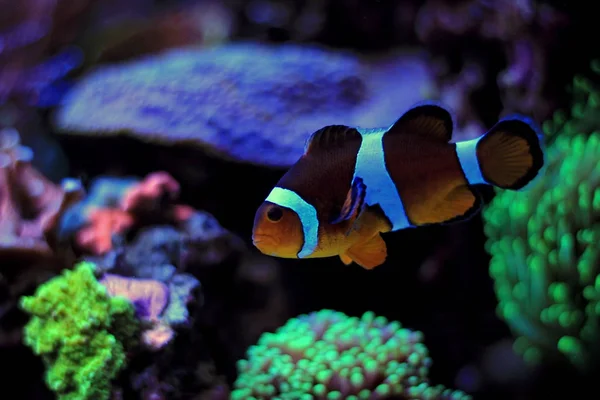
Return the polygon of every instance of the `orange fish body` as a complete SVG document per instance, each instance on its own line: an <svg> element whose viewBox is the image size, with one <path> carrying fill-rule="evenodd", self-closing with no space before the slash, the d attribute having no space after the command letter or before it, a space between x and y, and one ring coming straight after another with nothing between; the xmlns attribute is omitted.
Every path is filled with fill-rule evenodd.
<svg viewBox="0 0 600 400"><path fill-rule="evenodd" d="M338 125L327 126L311 135L301 158L280 180L256 213L253 232L253 242L262 253L285 258L306 258L339 256L346 265L355 262L365 268L373 268L383 263L387 255L386 245L380 233L433 224L467 220L481 208L482 200L472 185L486 184L512 190L520 190L538 175L544 163L539 130L529 119L519 116L504 118L480 138L451 144L453 123L450 113L438 104L424 103L411 108L389 128L364 129Z"/></svg>

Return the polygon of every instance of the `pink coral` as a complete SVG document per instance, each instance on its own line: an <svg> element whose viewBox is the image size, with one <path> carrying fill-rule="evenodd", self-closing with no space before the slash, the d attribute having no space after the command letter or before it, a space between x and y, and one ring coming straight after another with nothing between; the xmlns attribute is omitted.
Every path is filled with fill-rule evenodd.
<svg viewBox="0 0 600 400"><path fill-rule="evenodd" d="M141 182L126 193L121 202L121 209L127 212L148 211L152 211L160 208L160 203L163 198L175 199L179 194L180 187L178 182L166 172L156 172L150 174Z"/></svg>
<svg viewBox="0 0 600 400"><path fill-rule="evenodd" d="M8 254L21 257L51 258L54 254L56 249L56 242L55 233L60 217L69 206L80 200L83 196L83 189L74 181L65 181L62 187L54 184L47 179L30 164L33 157L32 150L21 145L18 133L11 129L0 130L0 253L5 256Z"/></svg>

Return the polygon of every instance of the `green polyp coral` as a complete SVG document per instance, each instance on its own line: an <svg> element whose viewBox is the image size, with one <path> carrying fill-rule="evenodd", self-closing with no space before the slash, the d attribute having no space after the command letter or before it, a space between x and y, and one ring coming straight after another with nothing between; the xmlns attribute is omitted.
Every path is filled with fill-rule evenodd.
<svg viewBox="0 0 600 400"><path fill-rule="evenodd" d="M109 297L104 286L98 282L94 273L95 267L92 263L81 262L72 270L65 270L61 276L56 277L41 285L33 296L26 296L21 299L21 308L33 316L24 329L24 343L32 349L35 354L41 356L47 369L46 380L48 386L61 400L110 399L111 382L125 365L127 351L135 346L137 340L139 324L134 313L134 306L124 297Z"/></svg>
<svg viewBox="0 0 600 400"><path fill-rule="evenodd" d="M258 344L250 347L247 359L238 361L239 375L231 395L231 400L287 399L291 400L314 399L345 399L349 400L368 399L471 399L467 394L437 386L431 386L428 382L428 373L431 362L421 333L402 328L398 322L388 322L384 317L377 317L371 312L367 312L360 318L348 316L328 309L291 319L274 333L264 333L259 340Z"/></svg>
<svg viewBox="0 0 600 400"><path fill-rule="evenodd" d="M543 360L568 361L583 371L599 361L600 310L600 217L600 118L598 103L598 90L585 97L586 104L574 105L569 123L564 123L546 152L547 169L541 179L525 191L517 192L497 190L498 194L483 213L485 232L488 238L486 246L491 256L490 273L495 282L495 290L499 301L498 313L508 324L516 336L515 349L523 355L525 360L535 364ZM584 86L589 91L593 90L588 81Z"/></svg>

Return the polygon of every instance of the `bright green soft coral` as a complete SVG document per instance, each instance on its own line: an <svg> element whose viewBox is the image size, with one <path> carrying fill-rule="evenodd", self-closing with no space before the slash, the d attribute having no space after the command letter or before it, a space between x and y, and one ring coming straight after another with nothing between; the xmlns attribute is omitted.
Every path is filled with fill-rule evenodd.
<svg viewBox="0 0 600 400"><path fill-rule="evenodd" d="M537 363L543 358L566 359L579 368L586 369L591 361L598 361L600 326L600 201L600 91L594 89L590 82L582 78L576 78L574 90L575 98L586 103L575 103L569 121L564 122L564 116L558 115L552 123L545 125L546 134L553 135L553 142L547 150L546 159L547 168L542 178L527 190L520 192L498 190L498 194L483 213L488 251L491 255L490 273L495 282L495 290L499 301L498 312L507 322L517 337L515 347L528 362ZM551 128L558 126L558 120L562 124L558 132L553 132Z"/></svg>
<svg viewBox="0 0 600 400"><path fill-rule="evenodd" d="M365 313L362 318L352 317L330 310L321 311L291 319L274 333L264 333L257 344L248 350L248 360L241 360L238 364L239 375L231 396L232 400L242 400L276 399L280 400L339 399L353 400L364 399L393 399L430 400L437 399L458 400L471 398L462 392L445 389L441 386L430 386L427 377L431 361L421 333L402 328L398 322L388 322L384 317L377 317L371 312Z"/></svg>
<svg viewBox="0 0 600 400"><path fill-rule="evenodd" d="M41 356L47 368L46 381L50 389L57 393L57 398L62 400L109 399L111 390L111 382L126 363L126 351L136 343L139 325L135 317L133 305L126 298L109 296L104 286L96 280L93 264L84 262L77 265L74 270L67 270L60 276L54 278L40 286L34 295L21 298L21 307L32 316L24 331L24 343L33 349L34 353Z"/></svg>

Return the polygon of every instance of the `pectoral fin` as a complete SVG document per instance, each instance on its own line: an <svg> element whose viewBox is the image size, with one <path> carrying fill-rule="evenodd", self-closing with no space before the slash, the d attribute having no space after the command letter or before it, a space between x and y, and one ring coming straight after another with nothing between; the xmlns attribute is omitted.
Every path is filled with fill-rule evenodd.
<svg viewBox="0 0 600 400"><path fill-rule="evenodd" d="M340 211L339 215L337 215L330 221L333 225L359 216L363 209L365 204L364 202L366 191L366 186L361 178L357 177L353 181L350 190L349 190L345 201Z"/></svg>
<svg viewBox="0 0 600 400"><path fill-rule="evenodd" d="M355 244L346 251L345 256L350 258L362 267L366 269L372 269L384 263L387 256L387 249L386 244L380 234L377 234L369 240Z"/></svg>

